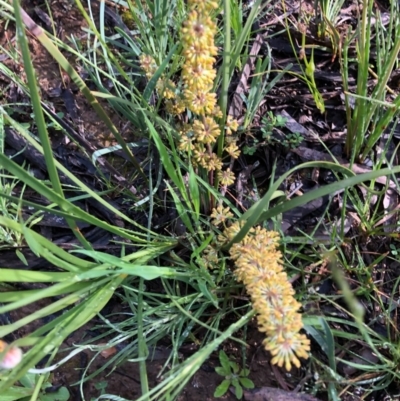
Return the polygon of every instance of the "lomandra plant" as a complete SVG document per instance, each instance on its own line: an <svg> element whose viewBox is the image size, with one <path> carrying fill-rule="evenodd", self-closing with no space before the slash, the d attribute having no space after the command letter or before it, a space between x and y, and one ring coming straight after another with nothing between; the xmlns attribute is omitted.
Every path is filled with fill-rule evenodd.
<svg viewBox="0 0 400 401"><path fill-rule="evenodd" d="M77 229L78 244L73 252L65 250L43 237L22 221L16 222L0 216L0 224L23 235L27 244L36 255L46 258L55 268L45 272L5 269L0 272L8 283L25 281L50 284L43 289L26 292L9 290L0 293L0 314L15 310L43 299L49 299L48 305L17 321L0 327L0 336L5 336L36 320L63 311L59 316L25 337L17 340L11 347L23 347L25 354L18 366L0 376L0 393L15 389L15 383L46 356L51 363L64 339L99 313L116 291L131 308L133 318L123 323L122 330L130 345L118 355L119 363L139 357L142 400L175 400L191 377L211 354L227 339L247 345L234 334L256 316L260 327L266 334L264 345L273 355L273 362L288 369L308 354L308 340L298 331L302 328L299 307L281 262L277 234L254 227L295 207L352 185L400 170L395 168L357 176L344 167L322 162L308 163L288 172L271 184L263 198L242 215L221 193L235 178L229 167L230 157L238 156L237 139L234 134L237 125L227 115L228 88L238 60L246 47L261 0L257 0L230 51L230 1L224 1L223 18L218 17L222 26L217 28L218 4L211 2L136 2L127 1L142 34L136 43L128 36L123 36L134 54L139 56L148 78L147 86L141 95L112 52L104 32L97 32L95 24L88 18L88 23L102 50L92 48L93 60L48 36L38 27L31 31L67 72L99 114L110 124L96 98L106 99L134 127L148 134L149 142L155 145L163 168L166 188L187 230L181 238L151 232L151 217L147 228L140 226L71 174L52 155L47 132L42 120L39 99L27 44L20 40L30 86L29 91L36 108L34 113L41 133L42 146L1 108L1 112L16 131L45 156L54 184L50 186L33 177L5 156L0 154L1 167L43 196L57 208L47 207L1 194L4 198L66 218L73 228L78 220L109 232L133 246L135 250L115 256L93 250ZM288 201L277 191L283 181L297 169L320 167L341 172L345 179ZM129 228L123 228L99 219L75 205L75 199L66 199L56 179L59 171L66 175L85 197L93 198L122 219ZM165 365L164 380L149 390L146 369L147 351L161 339L171 337L173 355ZM105 77L112 80L116 92L109 93L98 78L94 80L101 90L92 92L53 43L75 54L95 77ZM198 351L182 362L177 357L180 346L193 335L193 326L205 328L204 340ZM233 278L243 282L252 302L242 307L226 307L226 295L238 288ZM216 207L211 219L222 219L225 204L229 205L235 217L217 233L222 236L219 244L209 214L212 209L206 199L215 199ZM146 292L144 281L159 278L163 290L156 294ZM17 0L10 12L16 12L19 38L24 36ZM242 316L227 327L221 328L220 321L228 314ZM163 27L176 31L174 10L183 24L178 27L179 34L170 37ZM106 326L110 339L121 341L115 326ZM154 89L163 100L153 107L148 101ZM148 216L152 215L156 198L149 197ZM222 34L223 49L216 49L215 39ZM184 252L173 252L176 246L185 248ZM181 43L172 43L172 38L180 38ZM203 316L211 309L216 312L211 315ZM220 56L223 68L217 68ZM100 68L102 54L105 67ZM111 124L110 132L118 132ZM232 261L227 263L227 251ZM269 257L271 266L264 264ZM27 27L35 26L28 20Z"/></svg>
<svg viewBox="0 0 400 401"><path fill-rule="evenodd" d="M188 17L181 31L183 63L181 80L182 92L178 94L173 82L162 77L157 83L158 93L166 99L167 109L174 114L181 114L186 109L194 116L191 122L187 124L180 130L179 147L184 153L188 162L206 171L209 175L209 184L214 185L213 174L217 170L219 182L225 189L234 182L235 177L228 167L224 172L222 161L212 149L221 133L216 118L222 119L223 114L217 103L217 97L213 89L216 72L214 67L217 50L214 43L216 32L216 24L210 16L219 5L213 1L203 1L191 0L189 4ZM309 340L299 332L302 327L301 315L297 312L301 305L293 299L294 292L286 274L282 269L280 252L276 250L278 234L261 229L252 229L241 242L232 246L230 252L236 266L235 275L239 281L244 283L251 298L253 307L257 314L260 330L266 332L265 347L275 356L271 362L290 370L293 364L299 367L300 363L295 354L306 359L309 348ZM235 160L240 154L239 149L231 135L237 129L238 123L228 117L225 135L225 152ZM157 69L153 58L143 54L141 58L141 66L150 80ZM219 204L211 216L217 221L225 219L230 213ZM237 232L240 226L237 222L225 230L227 244ZM208 248L204 259L207 266L217 262L217 255Z"/></svg>

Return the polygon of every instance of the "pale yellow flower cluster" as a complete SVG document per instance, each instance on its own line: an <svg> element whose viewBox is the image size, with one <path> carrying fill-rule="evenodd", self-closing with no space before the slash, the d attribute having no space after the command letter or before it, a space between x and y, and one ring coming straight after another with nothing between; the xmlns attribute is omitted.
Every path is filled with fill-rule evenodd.
<svg viewBox="0 0 400 401"><path fill-rule="evenodd" d="M195 163L209 171L217 171L217 175L221 185L225 187L234 183L234 175L230 170L222 171L222 162L211 150L221 133L220 128L214 119L222 117L222 113L217 104L217 97L213 90L216 73L214 66L216 61L217 49L214 42L214 37L217 31L216 23L211 16L218 5L214 0L192 0L188 2L189 8L188 18L184 24L181 33L185 62L182 71L182 79L184 86L184 102L187 108L196 116L189 131L181 132L181 141L180 146L181 150L190 148L193 152ZM225 150L231 157L236 158L240 156L240 150L230 139ZM239 128L236 120L228 119L226 126L226 135L230 135Z"/></svg>
<svg viewBox="0 0 400 401"><path fill-rule="evenodd" d="M176 95L176 87L175 83L171 80L162 75L160 79L156 82L156 90L159 96L166 100L167 107L175 107L177 111L171 114L178 114L182 113L185 109L185 107ZM140 65L142 69L145 73L147 78L150 80L157 70L158 67L153 57L146 54L142 54L139 58Z"/></svg>
<svg viewBox="0 0 400 401"><path fill-rule="evenodd" d="M213 152L213 148L221 133L220 125L215 121L223 115L217 103L217 95L213 90L216 73L214 66L216 62L217 48L214 42L214 38L217 32L217 26L213 15L218 7L218 3L212 0L189 0L187 4L188 10L187 18L183 24L180 33L184 63L182 67L181 84L178 91L174 82L162 76L158 82L156 87L158 95L165 100L166 111L172 115L180 115L187 109L194 115L191 123L186 124L179 130L180 138L178 148L189 155L193 164L202 167L208 172L216 171L219 182L223 188L233 184L235 179L233 172L230 170L222 171L222 160ZM237 159L241 153L236 143L237 138L232 134L237 131L238 125L237 121L228 116L225 128L225 146L224 150L230 157ZM149 80L158 68L152 56L141 55L140 60L141 66Z"/></svg>
<svg viewBox="0 0 400 401"><path fill-rule="evenodd" d="M188 4L189 9L187 18L181 30L182 54L184 58L184 64L182 68L183 98L186 108L194 114L194 119L188 129L180 132L181 136L180 149L184 150L189 148L193 153L193 161L208 171L221 171L223 162L211 150L221 133L220 128L214 118L223 116L217 104L217 97L213 90L214 81L216 74L214 67L217 49L214 43L214 37L217 31L217 27L211 16L214 11L218 6L215 2L207 0L203 1L196 1L192 0Z"/></svg>
<svg viewBox="0 0 400 401"><path fill-rule="evenodd" d="M187 108L197 115L203 116L212 114L216 108L216 95L212 90L216 73L214 66L217 49L214 43L214 38L217 28L215 23L210 16L217 4L214 2L205 0L201 1L190 1L188 17L181 30L181 39L183 47L183 54L185 61L182 71L182 78L185 87L184 92L184 96Z"/></svg>
<svg viewBox="0 0 400 401"><path fill-rule="evenodd" d="M251 299L253 307L256 312L259 330L267 335L263 343L265 347L273 356L272 363L289 370L293 365L300 367L299 358L308 358L308 352L310 348L310 342L305 335L299 333L303 326L300 311L301 304L294 299L294 291L282 266L282 255L278 248L279 237L278 233L258 227L251 230L242 241L233 245L230 250L230 255L235 264L235 275L239 281L243 282ZM241 228L241 224L237 222L224 230L223 235L219 237L219 242L226 242L232 239Z"/></svg>

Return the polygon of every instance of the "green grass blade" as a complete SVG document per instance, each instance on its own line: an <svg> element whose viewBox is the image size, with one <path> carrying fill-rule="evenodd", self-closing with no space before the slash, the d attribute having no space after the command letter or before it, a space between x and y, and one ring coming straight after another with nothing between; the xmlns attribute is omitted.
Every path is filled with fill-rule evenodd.
<svg viewBox="0 0 400 401"><path fill-rule="evenodd" d="M301 206L313 200L333 193L336 191L362 183L362 182L375 179L381 176L387 176L400 171L400 167L388 168L359 175L355 175L352 171L345 167L327 162L309 162L296 167L286 173L281 177L276 182L264 196L261 201L256 204L252 207L243 215L241 219L247 221L243 227L227 246L228 249L234 242L240 242L251 228L260 222L276 216L298 206ZM281 203L266 212L266 205L269 204L272 194L277 190L283 181L285 179L296 171L300 169L317 166L322 167L323 165L326 169L341 171L346 175L350 175L351 177L325 186L316 190L311 191L300 197Z"/></svg>

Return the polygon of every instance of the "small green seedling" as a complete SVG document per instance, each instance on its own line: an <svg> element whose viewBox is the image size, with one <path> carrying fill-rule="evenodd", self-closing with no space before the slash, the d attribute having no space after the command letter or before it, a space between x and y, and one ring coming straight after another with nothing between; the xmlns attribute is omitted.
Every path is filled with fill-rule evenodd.
<svg viewBox="0 0 400 401"><path fill-rule="evenodd" d="M106 381L98 381L94 386L96 389L100 391L100 396L102 396L106 394L106 389L108 385L108 382ZM98 399L99 398L94 398L92 397L90 401L94 401Z"/></svg>
<svg viewBox="0 0 400 401"><path fill-rule="evenodd" d="M287 120L286 118L280 115L274 115L272 111L268 111L267 116L262 117L262 124L261 129L262 135L264 139L268 140L272 137L273 129L276 128L280 128L285 127Z"/></svg>
<svg viewBox="0 0 400 401"><path fill-rule="evenodd" d="M225 352L221 350L219 354L219 360L222 366L214 368L217 373L225 378L222 382L216 389L214 393L214 397L222 397L228 390L231 385L235 388L235 394L238 400L243 397L243 388L250 389L254 388L254 383L247 377L250 373L249 369L245 368L240 370L239 366L236 362L229 360L229 358Z"/></svg>
<svg viewBox="0 0 400 401"><path fill-rule="evenodd" d="M390 244L390 250L392 251L390 251L393 256L398 256L400 252L400 248L396 247L394 244Z"/></svg>
<svg viewBox="0 0 400 401"><path fill-rule="evenodd" d="M273 135L273 130L276 128L282 128L286 126L287 120L284 116L278 115L274 115L272 111L270 111L261 120L262 124L260 128L262 136L264 140L260 142L257 138L253 138L252 143L243 147L243 153L247 155L252 155L256 152L259 147L264 146L276 144L282 145L286 148L291 149L297 148L301 143L304 139L300 133L292 133L286 134L283 140L275 138Z"/></svg>
<svg viewBox="0 0 400 401"><path fill-rule="evenodd" d="M302 135L299 133L288 133L285 138L282 142L282 145L290 149L294 149L298 147L304 139Z"/></svg>

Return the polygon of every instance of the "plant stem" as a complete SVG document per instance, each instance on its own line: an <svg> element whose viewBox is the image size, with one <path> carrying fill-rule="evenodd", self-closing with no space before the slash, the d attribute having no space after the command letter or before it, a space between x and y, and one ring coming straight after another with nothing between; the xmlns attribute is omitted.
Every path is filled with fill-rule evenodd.
<svg viewBox="0 0 400 401"><path fill-rule="evenodd" d="M229 85L229 70L231 59L231 28L230 13L231 9L230 4L230 0L224 0L224 49L223 53L222 76L222 82L220 102L219 103L223 116L220 123L221 134L218 140L218 156L221 157L223 149L224 141L224 130L227 114L228 93ZM215 185L218 186L218 180L215 180Z"/></svg>

